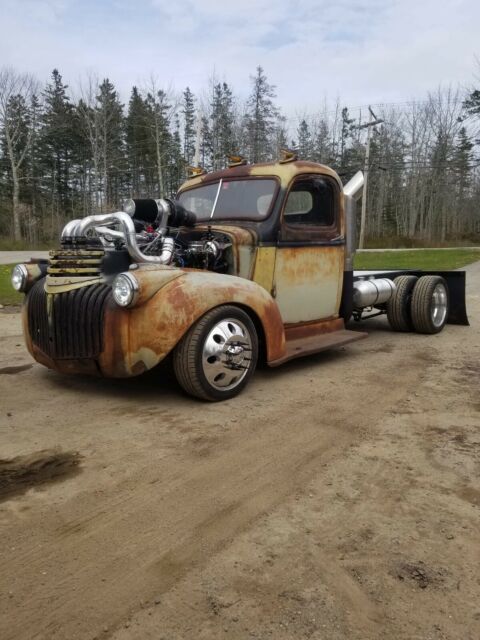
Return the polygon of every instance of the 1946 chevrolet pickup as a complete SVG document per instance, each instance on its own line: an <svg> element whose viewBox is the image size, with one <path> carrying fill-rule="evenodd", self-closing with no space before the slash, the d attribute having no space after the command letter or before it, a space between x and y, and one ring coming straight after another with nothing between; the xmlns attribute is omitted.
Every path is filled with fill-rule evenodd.
<svg viewBox="0 0 480 640"><path fill-rule="evenodd" d="M271 366L366 337L367 333L345 329L345 321L386 313L393 330L438 333L446 323L468 324L465 308L465 273L457 272L398 271L378 273L353 271L356 201L362 196L363 176L359 171L344 187L336 172L323 165L299 161L287 154L277 163L248 165L239 157L224 171L207 174L200 171L181 186L176 200L129 200L122 211L70 221L62 230L60 248L50 252L50 259L15 266L12 275L12 286L26 293L23 309L24 334L29 351L38 362L63 373L85 373L113 377L134 376L150 370L171 353L176 378L185 391L198 398L213 401L234 397L247 385L260 358Z"/></svg>

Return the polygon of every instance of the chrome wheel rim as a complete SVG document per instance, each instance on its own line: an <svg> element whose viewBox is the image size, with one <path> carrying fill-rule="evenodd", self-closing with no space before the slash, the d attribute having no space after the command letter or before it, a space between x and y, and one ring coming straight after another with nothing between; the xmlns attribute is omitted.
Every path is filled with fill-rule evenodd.
<svg viewBox="0 0 480 640"><path fill-rule="evenodd" d="M438 283L435 287L432 294L431 317L433 325L437 328L442 326L444 323L446 318L448 307L448 298L446 288L443 283Z"/></svg>
<svg viewBox="0 0 480 640"><path fill-rule="evenodd" d="M208 334L204 343L202 354L202 364L203 372L209 384L217 390L228 391L238 386L246 376L251 366L252 348L252 341L249 331L241 321L231 318L226 318L215 324Z"/></svg>

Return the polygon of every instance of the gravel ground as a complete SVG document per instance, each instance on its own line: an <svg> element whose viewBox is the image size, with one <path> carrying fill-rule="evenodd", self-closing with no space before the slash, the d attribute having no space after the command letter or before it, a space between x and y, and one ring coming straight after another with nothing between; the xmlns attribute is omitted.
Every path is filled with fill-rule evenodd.
<svg viewBox="0 0 480 640"><path fill-rule="evenodd" d="M468 267L468 304L471 327L448 326L439 336L391 333L383 319L364 324L370 339L269 370L260 370L242 396L223 404L202 404L182 395L165 368L134 380L114 381L62 376L33 363L23 346L19 313L0 313L0 563L0 637L4 640L60 640L113 638L117 640L244 639L401 640L475 640L480 637L479 525L480 505L480 262Z"/></svg>

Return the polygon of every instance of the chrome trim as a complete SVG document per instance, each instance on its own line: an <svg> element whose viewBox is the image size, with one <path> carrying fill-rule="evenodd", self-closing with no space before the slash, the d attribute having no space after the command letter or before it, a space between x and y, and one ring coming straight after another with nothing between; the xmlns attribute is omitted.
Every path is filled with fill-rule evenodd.
<svg viewBox="0 0 480 640"><path fill-rule="evenodd" d="M134 222L129 214L120 211L115 213L92 215L77 221L74 228L72 222L67 224L69 235L75 238L84 237L89 230L111 224L119 224L122 230L121 235L126 245L127 250L133 261L141 263L162 264L169 264L173 258L174 243L173 239L167 238L163 239L163 246L161 256L152 256L142 253L137 243L137 235ZM61 237L65 237L65 227ZM110 229L107 232L113 235Z"/></svg>
<svg viewBox="0 0 480 640"><path fill-rule="evenodd" d="M363 193L364 181L365 183L364 175L362 171L358 171L343 188L344 195L349 196L357 200L361 198Z"/></svg>
<svg viewBox="0 0 480 640"><path fill-rule="evenodd" d="M21 293L26 291L27 286L29 277L28 271L25 265L21 263L14 265L11 274L11 282L13 277L13 273L15 269L19 269L22 274L22 278L21 285L18 289L14 286L12 281L12 288L16 291Z"/></svg>
<svg viewBox="0 0 480 640"><path fill-rule="evenodd" d="M134 275L128 272L120 272L115 278L112 284L112 295L115 302L119 307L125 308L129 308L135 306L139 296L139 284L137 280ZM117 279L122 276L124 277L129 281L132 286L133 293L132 300L126 305L122 305L117 302L114 292L115 288L115 283Z"/></svg>
<svg viewBox="0 0 480 640"><path fill-rule="evenodd" d="M433 325L437 328L443 326L448 310L448 296L446 288L443 283L438 283L435 287L432 294L432 298L431 317Z"/></svg>

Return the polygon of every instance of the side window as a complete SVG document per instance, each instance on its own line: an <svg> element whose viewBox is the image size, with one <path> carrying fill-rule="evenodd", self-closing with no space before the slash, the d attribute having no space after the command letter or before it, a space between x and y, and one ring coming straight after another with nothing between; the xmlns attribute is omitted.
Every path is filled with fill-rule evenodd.
<svg viewBox="0 0 480 640"><path fill-rule="evenodd" d="M302 240L329 239L338 235L337 227L338 223L336 213L338 198L334 183L330 180L316 175L296 181L291 188L286 201L283 214L283 221L281 237L285 240Z"/></svg>

